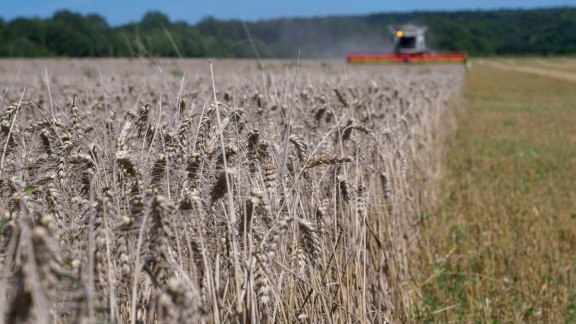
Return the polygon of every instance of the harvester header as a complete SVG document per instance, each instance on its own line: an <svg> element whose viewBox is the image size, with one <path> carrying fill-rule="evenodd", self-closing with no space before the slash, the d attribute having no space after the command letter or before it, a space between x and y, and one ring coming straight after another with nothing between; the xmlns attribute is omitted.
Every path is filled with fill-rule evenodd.
<svg viewBox="0 0 576 324"><path fill-rule="evenodd" d="M430 63L449 64L453 63L460 64L466 63L467 55L463 53L439 53L429 50L425 41L425 35L427 27L411 25L403 25L401 26L390 26L389 29L394 37L394 53L352 53L348 54L347 59L348 63L357 64L392 64L415 63L422 63L426 64Z"/></svg>

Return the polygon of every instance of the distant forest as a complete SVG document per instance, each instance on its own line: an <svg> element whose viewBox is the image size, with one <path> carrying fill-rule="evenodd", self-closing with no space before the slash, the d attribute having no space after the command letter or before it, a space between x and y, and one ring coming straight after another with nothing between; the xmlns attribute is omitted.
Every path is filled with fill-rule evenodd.
<svg viewBox="0 0 576 324"><path fill-rule="evenodd" d="M432 49L442 51L464 51L473 56L516 55L563 55L576 53L576 8L556 8L552 9L440 12L387 13L358 16L278 19L244 23L239 20L220 20L206 18L194 25L179 21L172 21L165 15L159 12L148 12L140 22L111 27L100 15L82 15L67 11L59 11L49 19L19 18L9 21L0 20L0 57L205 57L236 57L295 58L300 50L302 58L342 58L348 51L388 51L391 47L392 38L387 26L408 23L428 26L427 42Z"/></svg>

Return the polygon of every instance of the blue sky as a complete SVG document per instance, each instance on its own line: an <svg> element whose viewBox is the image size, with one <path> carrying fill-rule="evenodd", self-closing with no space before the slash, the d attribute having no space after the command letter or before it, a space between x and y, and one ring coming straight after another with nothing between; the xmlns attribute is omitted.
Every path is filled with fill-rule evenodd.
<svg viewBox="0 0 576 324"><path fill-rule="evenodd" d="M10 20L16 17L50 17L56 10L65 9L82 13L97 13L106 18L109 24L114 25L140 20L144 13L150 10L158 10L167 14L173 20L183 20L193 24L207 16L223 19L244 19L250 21L283 17L300 17L361 14L383 12L401 12L417 10L464 10L507 8L530 8L568 6L576 7L576 0L431 0L416 0L412 1L394 0L292 0L288 1L268 0L127 0L1 0L0 9L0 16L5 20Z"/></svg>

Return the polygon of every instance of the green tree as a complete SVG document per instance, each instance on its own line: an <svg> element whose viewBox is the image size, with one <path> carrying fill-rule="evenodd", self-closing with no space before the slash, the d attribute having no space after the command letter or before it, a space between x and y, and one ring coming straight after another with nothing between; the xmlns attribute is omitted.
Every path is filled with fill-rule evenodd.
<svg viewBox="0 0 576 324"><path fill-rule="evenodd" d="M435 12L389 13L343 17L277 19L250 23L232 20L223 21L208 17L194 25L183 22L173 22L163 13L156 11L147 12L139 22L111 28L102 16L95 15L83 15L65 10L57 12L49 19L34 19L20 18L9 21L0 20L0 56L22 56L26 57L49 56L141 56L228 57L255 57L257 52L261 57L292 58L297 57L299 50L303 58L326 57L343 58L348 51L390 51L391 36L388 30L389 25L417 22L429 26L428 41L431 49L449 51L465 51L472 55L535 55L576 54L576 8L557 8L553 9Z"/></svg>

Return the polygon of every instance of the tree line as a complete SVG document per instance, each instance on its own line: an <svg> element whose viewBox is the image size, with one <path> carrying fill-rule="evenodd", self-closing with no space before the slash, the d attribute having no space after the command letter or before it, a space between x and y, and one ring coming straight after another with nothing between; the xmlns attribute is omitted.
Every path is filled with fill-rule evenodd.
<svg viewBox="0 0 576 324"><path fill-rule="evenodd" d="M279 19L248 22L207 18L193 25L182 21L171 21L168 16L156 11L146 13L140 22L111 27L103 17L95 14L83 15L63 10L46 19L32 18L19 18L8 21L0 20L0 57L237 57L292 58L300 53L303 58L340 58L350 51L390 51L392 38L388 26L409 23L429 26L427 42L432 49L447 51L464 51L473 56L514 55L563 55L576 53L576 8L561 8L522 10L388 13L354 16Z"/></svg>

